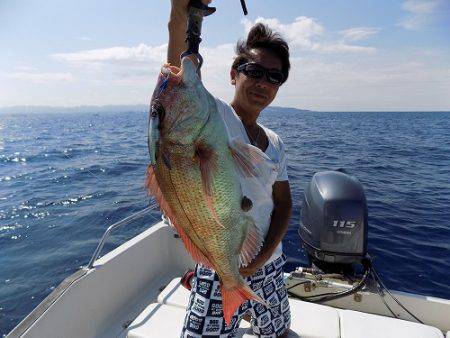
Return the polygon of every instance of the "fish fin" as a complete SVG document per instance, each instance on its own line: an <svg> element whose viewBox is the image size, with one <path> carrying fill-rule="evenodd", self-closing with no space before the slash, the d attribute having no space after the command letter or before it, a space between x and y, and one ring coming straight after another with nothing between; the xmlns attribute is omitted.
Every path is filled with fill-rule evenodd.
<svg viewBox="0 0 450 338"><path fill-rule="evenodd" d="M202 181L203 188L206 195L211 196L213 195L213 178L218 168L217 164L218 158L217 154L214 148L202 140L198 140L195 145L195 156L199 163L200 170Z"/></svg>
<svg viewBox="0 0 450 338"><path fill-rule="evenodd" d="M239 174L244 177L256 177L264 179L268 178L266 173L271 172L268 170L264 170L264 166L271 170L275 169L275 163L262 151L258 148L252 145L247 144L235 139L230 141L229 148L231 155L234 160L235 166Z"/></svg>
<svg viewBox="0 0 450 338"><path fill-rule="evenodd" d="M155 168L153 165L149 165L147 169L147 173L146 177L145 186L147 189L148 195L156 197L156 193L159 188L157 181L156 182Z"/></svg>
<svg viewBox="0 0 450 338"><path fill-rule="evenodd" d="M240 285L236 287L229 290L225 289L221 284L221 288L223 311L224 317L226 325L229 326L232 318L234 314L241 304L248 300L254 300L266 305L266 302L253 292L249 286L242 281Z"/></svg>
<svg viewBox="0 0 450 338"><path fill-rule="evenodd" d="M163 151L162 156L163 162L170 171L172 168L170 157L168 153L164 152Z"/></svg>
<svg viewBox="0 0 450 338"><path fill-rule="evenodd" d="M183 242L187 251L196 262L200 263L205 266L213 269L213 266L207 257L203 253L192 241L188 236L184 230L179 224L176 216L165 199L160 188L155 174L155 169L153 165L149 165L147 171L146 186L150 195L154 196L164 214L168 218L175 228Z"/></svg>
<svg viewBox="0 0 450 338"><path fill-rule="evenodd" d="M199 163L203 189L205 194L205 201L208 208L212 216L215 221L221 228L225 228L220 221L214 207L213 198L213 182L214 176L217 171L218 167L217 163L218 159L217 153L213 147L202 140L196 141L195 150L195 156Z"/></svg>
<svg viewBox="0 0 450 338"><path fill-rule="evenodd" d="M211 269L215 269L214 268L212 264L206 256L198 248L190 239L185 232L180 226L178 226L176 222L172 222L172 218L171 221L173 225L174 225L178 233L184 244L186 249L191 256L195 262L200 263L204 266Z"/></svg>
<svg viewBox="0 0 450 338"><path fill-rule="evenodd" d="M251 217L246 217L249 223L246 237L243 243L239 257L240 264L244 267L248 266L258 254L264 242L264 238L259 229L256 225Z"/></svg>

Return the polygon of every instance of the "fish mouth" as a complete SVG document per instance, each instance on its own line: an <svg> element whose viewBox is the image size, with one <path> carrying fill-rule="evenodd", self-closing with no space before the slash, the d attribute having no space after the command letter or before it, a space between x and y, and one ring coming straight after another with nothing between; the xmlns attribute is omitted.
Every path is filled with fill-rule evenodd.
<svg viewBox="0 0 450 338"><path fill-rule="evenodd" d="M178 84L181 82L182 76L183 75L182 68L169 64L171 63L168 63L164 64L161 70L161 75L167 79L170 83L174 84Z"/></svg>
<svg viewBox="0 0 450 338"><path fill-rule="evenodd" d="M166 77L168 78L169 82L173 83L178 84L182 81L184 74L186 70L184 68L185 64L184 63L186 59L192 62L192 64L196 67L197 67L199 63L199 59L194 55L196 54L192 54L182 58L181 63L181 67L176 66L169 63L164 64L164 65L161 70L161 74Z"/></svg>
<svg viewBox="0 0 450 338"><path fill-rule="evenodd" d="M170 75L176 76L180 76L182 71L182 69L181 68L170 64L171 63L165 63L162 69L162 73L170 73Z"/></svg>

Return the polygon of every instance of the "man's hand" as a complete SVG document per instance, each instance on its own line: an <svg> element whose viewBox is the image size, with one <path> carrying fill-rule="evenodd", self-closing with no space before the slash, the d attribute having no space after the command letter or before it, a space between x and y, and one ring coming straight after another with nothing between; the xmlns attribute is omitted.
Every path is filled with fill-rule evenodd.
<svg viewBox="0 0 450 338"><path fill-rule="evenodd" d="M171 0L171 5L172 10L171 15L175 15L186 16L190 0ZM202 0L202 2L206 5L210 4L212 0Z"/></svg>
<svg viewBox="0 0 450 338"><path fill-rule="evenodd" d="M240 271L241 276L245 278L251 276L256 273L259 269L265 265L266 259L262 258L262 256L258 255L249 265L245 267L241 267L239 271Z"/></svg>
<svg viewBox="0 0 450 338"><path fill-rule="evenodd" d="M272 213L270 226L263 245L260 251L254 260L246 267L240 269L240 273L244 278L252 275L259 269L264 266L267 261L272 255L278 245L286 233L292 209L292 202L289 183L288 181L276 181L273 186L273 193L274 208Z"/></svg>
<svg viewBox="0 0 450 338"><path fill-rule="evenodd" d="M176 16L182 17L186 17L188 8L189 0L171 0L171 18L175 17Z"/></svg>

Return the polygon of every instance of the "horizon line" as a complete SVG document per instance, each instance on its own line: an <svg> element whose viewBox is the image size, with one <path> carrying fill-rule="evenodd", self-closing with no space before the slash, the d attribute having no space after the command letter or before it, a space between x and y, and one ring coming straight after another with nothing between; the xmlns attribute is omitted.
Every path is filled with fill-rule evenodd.
<svg viewBox="0 0 450 338"><path fill-rule="evenodd" d="M121 107L148 108L150 104L107 104L103 105L89 104L78 105L74 106L42 105L20 105L0 106L0 113L4 113L5 110L12 109L18 110L19 109L67 109L98 108L108 108ZM450 108L447 110L365 110L361 109L343 110L317 110L305 108L300 108L289 106L270 105L264 109L271 108L293 109L303 111L323 113L341 113L348 112L371 113L381 112L386 113L446 113L450 112ZM20 112L16 111L15 113L42 113L40 112ZM93 110L92 113L96 113Z"/></svg>

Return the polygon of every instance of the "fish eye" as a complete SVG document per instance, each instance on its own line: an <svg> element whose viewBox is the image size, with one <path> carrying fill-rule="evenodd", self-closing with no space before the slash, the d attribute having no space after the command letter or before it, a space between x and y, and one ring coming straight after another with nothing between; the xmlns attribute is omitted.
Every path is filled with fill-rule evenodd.
<svg viewBox="0 0 450 338"><path fill-rule="evenodd" d="M165 113L165 112L164 108L159 100L155 100L152 104L150 110L150 115L152 119L159 117L160 120L163 120Z"/></svg>

